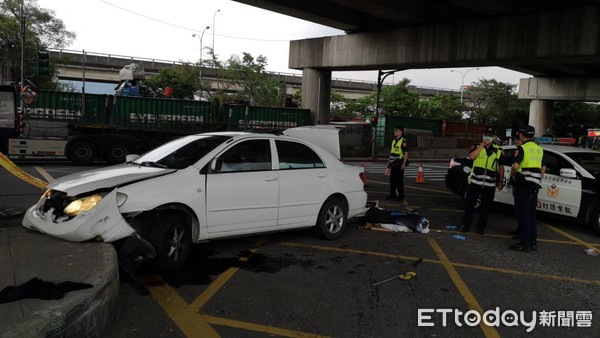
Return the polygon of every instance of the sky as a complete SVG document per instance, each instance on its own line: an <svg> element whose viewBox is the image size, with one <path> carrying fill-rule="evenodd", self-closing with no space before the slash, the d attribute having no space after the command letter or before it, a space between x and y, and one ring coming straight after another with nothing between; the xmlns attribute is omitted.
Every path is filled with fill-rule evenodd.
<svg viewBox="0 0 600 338"><path fill-rule="evenodd" d="M228 0L131 0L127 1L105 0L36 0L40 7L53 10L56 16L63 21L67 29L77 34L77 38L66 49L77 51L161 60L196 62L200 59L200 42L203 47L213 47L220 60L247 52L256 58L259 54L268 58L267 71L300 74L299 70L288 69L289 41L317 37L344 35L343 31L287 16ZM386 79L386 83L396 83L405 78L411 79L411 85L436 88L459 90L462 82L466 85L484 79L495 79L501 82L517 84L520 78L526 78L530 75L496 67L482 67L478 69L470 68L407 70L398 72ZM375 82L377 78L377 71L357 71L353 72L333 72L332 76L336 78ZM203 58L209 58L204 49ZM211 27L204 31L206 25Z"/></svg>

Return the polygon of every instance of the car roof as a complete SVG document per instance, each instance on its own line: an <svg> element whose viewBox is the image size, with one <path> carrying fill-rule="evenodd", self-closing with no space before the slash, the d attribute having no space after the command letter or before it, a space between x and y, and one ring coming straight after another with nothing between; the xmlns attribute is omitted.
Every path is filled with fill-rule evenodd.
<svg viewBox="0 0 600 338"><path fill-rule="evenodd" d="M571 146L552 144L548 144L540 143L542 144L538 144L544 149L547 149L562 153L599 153L598 151L585 148L582 148ZM506 149L511 149L516 148L515 144L510 146L504 146L501 148Z"/></svg>

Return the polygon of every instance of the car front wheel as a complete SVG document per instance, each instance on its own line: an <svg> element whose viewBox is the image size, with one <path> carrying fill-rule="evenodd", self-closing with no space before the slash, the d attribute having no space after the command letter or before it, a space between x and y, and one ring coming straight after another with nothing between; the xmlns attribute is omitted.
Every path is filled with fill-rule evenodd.
<svg viewBox="0 0 600 338"><path fill-rule="evenodd" d="M323 205L319 213L316 228L317 233L322 237L329 240L337 239L341 236L346 225L347 215L347 208L344 202L338 198L329 198Z"/></svg>
<svg viewBox="0 0 600 338"><path fill-rule="evenodd" d="M151 242L156 251L157 255L154 260L155 268L162 272L171 273L180 269L185 262L189 254L192 242L191 237L191 228L189 223L184 215L171 213L165 214L159 216L151 231Z"/></svg>

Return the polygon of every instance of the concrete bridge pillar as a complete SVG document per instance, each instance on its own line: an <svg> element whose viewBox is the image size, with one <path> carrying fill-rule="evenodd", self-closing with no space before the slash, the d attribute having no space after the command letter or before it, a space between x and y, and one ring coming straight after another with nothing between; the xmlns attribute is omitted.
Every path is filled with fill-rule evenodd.
<svg viewBox="0 0 600 338"><path fill-rule="evenodd" d="M541 100L535 99L530 102L529 123L530 125L534 126L536 131L535 136L541 136L546 134L546 130L552 127L552 110L553 100Z"/></svg>
<svg viewBox="0 0 600 338"><path fill-rule="evenodd" d="M329 122L331 86L331 71L308 68L303 68L302 89L302 108L309 109L311 110L312 124L328 124Z"/></svg>

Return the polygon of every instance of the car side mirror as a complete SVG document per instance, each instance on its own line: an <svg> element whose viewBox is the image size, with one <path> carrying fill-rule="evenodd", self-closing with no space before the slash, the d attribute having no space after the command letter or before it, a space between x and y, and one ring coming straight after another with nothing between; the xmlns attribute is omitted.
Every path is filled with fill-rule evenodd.
<svg viewBox="0 0 600 338"><path fill-rule="evenodd" d="M561 177L570 178L574 179L577 178L577 173L575 169L565 168L564 169L560 169L560 175Z"/></svg>
<svg viewBox="0 0 600 338"><path fill-rule="evenodd" d="M222 163L222 159L220 158L216 158L211 161L211 165L210 166L212 171L215 172L219 172L221 171Z"/></svg>
<svg viewBox="0 0 600 338"><path fill-rule="evenodd" d="M140 159L140 155L134 154L130 154L126 155L126 161L124 162L132 162L138 159L139 157Z"/></svg>

